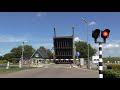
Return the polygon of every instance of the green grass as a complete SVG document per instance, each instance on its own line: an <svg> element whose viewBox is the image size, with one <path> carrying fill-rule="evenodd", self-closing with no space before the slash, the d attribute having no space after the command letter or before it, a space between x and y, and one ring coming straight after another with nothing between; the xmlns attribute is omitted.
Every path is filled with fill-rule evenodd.
<svg viewBox="0 0 120 90"><path fill-rule="evenodd" d="M15 72L27 69L32 69L36 67L23 67L21 68L14 68L4 69L0 69L0 74L9 73Z"/></svg>

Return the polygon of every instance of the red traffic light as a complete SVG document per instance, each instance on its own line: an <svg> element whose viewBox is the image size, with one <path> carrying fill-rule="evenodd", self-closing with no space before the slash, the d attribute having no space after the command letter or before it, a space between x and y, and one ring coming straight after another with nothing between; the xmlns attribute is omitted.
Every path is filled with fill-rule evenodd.
<svg viewBox="0 0 120 90"><path fill-rule="evenodd" d="M106 37L108 36L108 32L104 31L106 32L103 32L103 36Z"/></svg>
<svg viewBox="0 0 120 90"><path fill-rule="evenodd" d="M106 42L106 38L110 37L109 36L110 30L108 29L103 30L105 31L101 31L101 37L103 38L104 42Z"/></svg>
<svg viewBox="0 0 120 90"><path fill-rule="evenodd" d="M101 32L101 37L104 38L108 38L109 36L110 30L109 29L105 29L105 30Z"/></svg>

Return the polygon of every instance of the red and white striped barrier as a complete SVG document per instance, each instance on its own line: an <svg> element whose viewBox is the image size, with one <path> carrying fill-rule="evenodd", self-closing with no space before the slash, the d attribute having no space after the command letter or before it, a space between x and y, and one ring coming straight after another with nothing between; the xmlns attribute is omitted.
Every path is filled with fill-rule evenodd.
<svg viewBox="0 0 120 90"><path fill-rule="evenodd" d="M56 60L56 61L61 60L69 60L73 61L74 59L55 59ZM41 59L39 60L49 60L53 61L54 59ZM76 59L76 60L80 60L78 59Z"/></svg>
<svg viewBox="0 0 120 90"><path fill-rule="evenodd" d="M75 60L73 59L55 59L56 61L61 60Z"/></svg>

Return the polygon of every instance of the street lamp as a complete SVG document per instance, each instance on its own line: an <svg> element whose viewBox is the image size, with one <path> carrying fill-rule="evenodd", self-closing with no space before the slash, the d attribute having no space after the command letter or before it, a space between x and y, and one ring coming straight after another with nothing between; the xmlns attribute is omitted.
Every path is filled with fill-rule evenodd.
<svg viewBox="0 0 120 90"><path fill-rule="evenodd" d="M87 36L87 41L88 51L87 49L88 53L87 51L88 55L88 62L87 67L89 70L90 66L89 55L89 48L88 35L88 24L89 24L87 20L86 22L86 20L82 18L82 19L86 24Z"/></svg>
<svg viewBox="0 0 120 90"><path fill-rule="evenodd" d="M53 55L53 59L55 59L54 56L55 52L54 54L54 47L52 47L52 50L51 48Z"/></svg>
<svg viewBox="0 0 120 90"><path fill-rule="evenodd" d="M23 41L22 51L22 55L21 60L22 58L21 62L22 60L22 66L23 64L23 57L24 47L24 43Z"/></svg>

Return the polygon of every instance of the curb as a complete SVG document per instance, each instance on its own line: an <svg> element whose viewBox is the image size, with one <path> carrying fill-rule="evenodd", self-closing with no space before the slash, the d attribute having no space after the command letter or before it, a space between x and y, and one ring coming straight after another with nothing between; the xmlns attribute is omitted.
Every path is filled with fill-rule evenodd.
<svg viewBox="0 0 120 90"><path fill-rule="evenodd" d="M54 65L51 63L49 64L45 64L35 65L31 65L31 67L39 67L37 68L41 67L45 67L50 65Z"/></svg>
<svg viewBox="0 0 120 90"><path fill-rule="evenodd" d="M72 66L75 68L84 70L93 71L99 71L97 70L89 69L85 68L81 68L77 66Z"/></svg>

